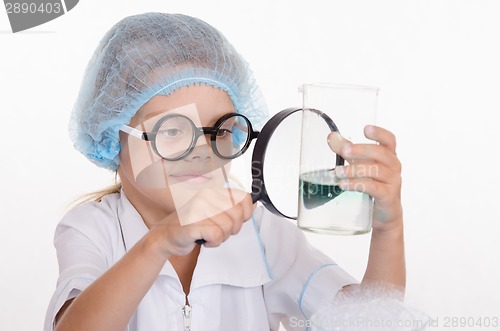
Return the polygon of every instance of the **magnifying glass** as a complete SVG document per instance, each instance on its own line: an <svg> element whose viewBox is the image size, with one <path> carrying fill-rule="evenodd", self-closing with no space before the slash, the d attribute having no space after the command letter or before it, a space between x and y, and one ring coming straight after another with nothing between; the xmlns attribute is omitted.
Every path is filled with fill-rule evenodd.
<svg viewBox="0 0 500 331"><path fill-rule="evenodd" d="M251 195L253 203L260 201L264 207L274 214L289 219L296 220L297 216L290 215L286 212L279 209L273 201L269 193L268 187L265 182L266 174L266 169L265 165L266 155L272 136L283 121L288 118L293 114L300 112L311 112L315 114L324 121L330 131L339 132L338 128L332 119L326 114L319 110L307 108L292 107L284 110L274 115L264 126L258 134L252 156L252 178ZM344 165L345 161L338 153L336 157L335 167ZM198 245L206 242L203 238L195 241Z"/></svg>

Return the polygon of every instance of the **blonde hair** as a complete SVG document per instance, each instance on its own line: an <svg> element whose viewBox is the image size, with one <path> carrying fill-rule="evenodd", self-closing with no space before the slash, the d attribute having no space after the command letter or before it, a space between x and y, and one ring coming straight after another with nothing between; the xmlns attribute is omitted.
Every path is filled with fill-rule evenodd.
<svg viewBox="0 0 500 331"><path fill-rule="evenodd" d="M122 186L121 182L118 182L114 184L96 191L85 194L81 196L77 199L79 205L86 202L91 201L101 202L102 198L110 194L119 193L122 187Z"/></svg>
<svg viewBox="0 0 500 331"><path fill-rule="evenodd" d="M122 185L118 178L118 173L116 170L115 175L115 183L109 186L103 188L99 190L84 194L75 199L69 204L73 206L78 205L91 201L100 202L107 195L112 194L119 193L122 187Z"/></svg>

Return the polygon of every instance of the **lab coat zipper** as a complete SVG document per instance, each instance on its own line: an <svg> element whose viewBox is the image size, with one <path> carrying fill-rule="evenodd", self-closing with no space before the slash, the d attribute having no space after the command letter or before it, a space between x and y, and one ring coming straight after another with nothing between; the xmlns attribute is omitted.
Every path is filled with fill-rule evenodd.
<svg viewBox="0 0 500 331"><path fill-rule="evenodd" d="M191 308L187 303L182 309L184 320L184 330L186 331L190 331L191 329Z"/></svg>

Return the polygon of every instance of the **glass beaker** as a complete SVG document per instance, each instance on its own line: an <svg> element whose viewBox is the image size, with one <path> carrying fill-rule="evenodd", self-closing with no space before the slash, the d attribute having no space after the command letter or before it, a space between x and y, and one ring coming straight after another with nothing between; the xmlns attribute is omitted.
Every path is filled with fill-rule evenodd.
<svg viewBox="0 0 500 331"><path fill-rule="evenodd" d="M324 118L330 118L341 136L353 143L371 144L375 143L364 136L364 127L369 124L375 124L378 88L354 85L332 84L305 84L299 89L303 94L303 115L301 139L300 162L298 226L305 230L322 233L350 235L368 233L371 229L373 206L373 198L365 193L354 191L343 191L339 186L333 170L339 163L339 157L332 151L326 139L332 130L332 124L328 125Z"/></svg>

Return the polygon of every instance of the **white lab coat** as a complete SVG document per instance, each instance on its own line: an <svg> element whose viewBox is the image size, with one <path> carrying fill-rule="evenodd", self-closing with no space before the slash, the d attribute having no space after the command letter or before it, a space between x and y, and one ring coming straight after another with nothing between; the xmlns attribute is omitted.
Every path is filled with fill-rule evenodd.
<svg viewBox="0 0 500 331"><path fill-rule="evenodd" d="M138 306L128 325L128 331L185 330L186 324L190 324L192 331L251 331L278 330L280 322L289 330L306 330L311 315L344 286L357 282L327 256L310 246L302 232L293 223L272 214L261 206L254 211L252 219L243 224L241 231L216 248L201 248L188 297L192 314L188 319L183 312L185 305L185 295L177 275L171 264L167 261L153 285ZM56 289L48 307L44 331L53 330L54 318L64 302L76 296L123 256L148 230L140 215L126 197L123 191L104 197L100 203L92 202L77 206L67 213L56 229L54 242L59 262L59 276Z"/></svg>

